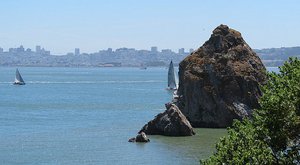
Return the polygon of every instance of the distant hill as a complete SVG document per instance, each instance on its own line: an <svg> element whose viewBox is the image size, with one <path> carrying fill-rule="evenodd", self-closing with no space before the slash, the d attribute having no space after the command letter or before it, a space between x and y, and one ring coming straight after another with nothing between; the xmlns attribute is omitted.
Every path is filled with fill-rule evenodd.
<svg viewBox="0 0 300 165"><path fill-rule="evenodd" d="M300 47L282 47L280 48L272 48L260 49L256 49L254 50L259 56L263 62L266 66L280 66L282 65L284 61L288 60L289 57L300 57Z"/></svg>

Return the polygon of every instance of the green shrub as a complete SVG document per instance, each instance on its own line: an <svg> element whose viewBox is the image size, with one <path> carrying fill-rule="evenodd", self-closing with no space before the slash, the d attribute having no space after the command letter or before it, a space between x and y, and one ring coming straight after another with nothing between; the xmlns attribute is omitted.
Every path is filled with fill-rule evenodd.
<svg viewBox="0 0 300 165"><path fill-rule="evenodd" d="M269 81L262 89L264 93L260 100L261 108L254 111L252 119L245 119L242 121L235 121L232 127L228 129L228 135L220 139L216 146L216 151L209 159L201 161L201 164L300 164L300 98L300 60L296 58L290 58L280 69L280 73L268 73Z"/></svg>

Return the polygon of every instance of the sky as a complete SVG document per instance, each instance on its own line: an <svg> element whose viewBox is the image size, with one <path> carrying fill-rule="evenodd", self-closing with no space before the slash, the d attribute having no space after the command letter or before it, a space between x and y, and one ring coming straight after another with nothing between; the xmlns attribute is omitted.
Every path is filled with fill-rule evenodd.
<svg viewBox="0 0 300 165"><path fill-rule="evenodd" d="M6 51L11 47L18 47L22 45L26 48L30 48L34 50L36 45L40 45L53 54L65 54L69 52L74 52L74 48L80 48L81 52L90 53L109 48L115 49L123 47L149 50L151 46L157 46L159 50L168 48L176 51L180 48L184 48L187 50L191 48L195 49L201 46L210 36L214 28L221 24L225 24L232 28L241 32L244 39L251 47L256 49L276 47L285 47L300 46L300 0L0 0L0 46Z"/></svg>

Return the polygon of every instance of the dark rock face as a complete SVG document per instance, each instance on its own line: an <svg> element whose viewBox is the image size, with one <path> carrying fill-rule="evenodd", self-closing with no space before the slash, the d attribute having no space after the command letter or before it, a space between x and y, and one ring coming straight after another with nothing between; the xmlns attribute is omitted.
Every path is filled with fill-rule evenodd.
<svg viewBox="0 0 300 165"><path fill-rule="evenodd" d="M149 140L144 132L140 132L136 137L136 142L150 142L150 140Z"/></svg>
<svg viewBox="0 0 300 165"><path fill-rule="evenodd" d="M130 142L136 142L136 138L132 137L134 138L131 138L127 141Z"/></svg>
<svg viewBox="0 0 300 165"><path fill-rule="evenodd" d="M208 41L196 51L184 59L179 66L179 80L178 99L175 103L186 117L187 117L194 127L229 127L232 123L233 119L242 119L243 117L251 115L253 108L259 107L258 98L262 95L258 85L266 83L266 70L261 61L254 51L250 48L244 40L239 32L229 28L225 25L221 25L216 28Z"/></svg>
<svg viewBox="0 0 300 165"><path fill-rule="evenodd" d="M149 140L148 138L144 132L140 132L135 138L131 138L127 141L130 142L150 142L150 138Z"/></svg>
<svg viewBox="0 0 300 165"><path fill-rule="evenodd" d="M152 120L147 123L140 131L141 132L139 133L144 132L149 135L155 135L176 136L191 136L195 134L191 125L189 122L176 105L172 104L166 104L166 106L167 110L164 112L159 114Z"/></svg>

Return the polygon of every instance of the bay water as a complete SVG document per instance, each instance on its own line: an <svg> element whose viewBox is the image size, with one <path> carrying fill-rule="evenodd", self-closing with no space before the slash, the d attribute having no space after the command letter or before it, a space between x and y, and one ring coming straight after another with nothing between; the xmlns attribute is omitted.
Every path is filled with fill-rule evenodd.
<svg viewBox="0 0 300 165"><path fill-rule="evenodd" d="M36 164L53 165L68 164L72 165L93 164L102 164L106 165L117 164L148 164L179 165L199 164L199 160L207 157L213 153L215 142L226 133L226 129L195 129L197 135L189 137L168 137L156 135L149 136L151 142L146 144L140 143L129 143L128 139L135 136L145 123L153 119L155 115L165 110L164 104L171 100L172 94L166 90L167 78L167 68L150 68L143 70L136 68L68 68L46 67L20 67L19 70L27 85L21 86L12 85L15 74L15 67L0 67L0 164L9 164L13 165L24 164ZM277 70L277 68L272 68L268 70Z"/></svg>

